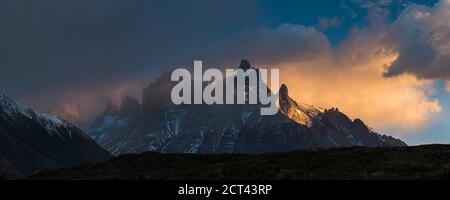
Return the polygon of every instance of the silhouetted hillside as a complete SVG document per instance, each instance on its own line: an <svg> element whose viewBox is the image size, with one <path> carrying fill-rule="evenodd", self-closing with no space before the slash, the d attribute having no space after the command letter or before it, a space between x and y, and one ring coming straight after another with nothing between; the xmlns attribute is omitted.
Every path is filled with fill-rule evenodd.
<svg viewBox="0 0 450 200"><path fill-rule="evenodd" d="M72 124L58 117L52 115L39 113L17 102L6 94L0 93L0 180L2 176L12 178L26 177L43 169L53 168L54 169L71 167L89 163L100 163L112 158L111 154L102 148L93 140L83 133L84 132Z"/></svg>
<svg viewBox="0 0 450 200"><path fill-rule="evenodd" d="M84 166L67 170L48 170L31 177L31 179L191 179L298 179L449 179L450 169L450 145L427 145L425 146L386 148L366 148L360 147L320 150L305 150L287 153L282 153L258 155L209 155L175 154L145 153L138 155L126 155L115 158L102 164Z"/></svg>

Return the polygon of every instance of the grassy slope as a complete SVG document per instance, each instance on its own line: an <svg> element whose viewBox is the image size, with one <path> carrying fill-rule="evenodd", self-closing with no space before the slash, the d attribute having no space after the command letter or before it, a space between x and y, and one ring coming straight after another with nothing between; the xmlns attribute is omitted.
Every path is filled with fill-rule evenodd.
<svg viewBox="0 0 450 200"><path fill-rule="evenodd" d="M209 179L335 179L448 179L450 174L450 145L429 145L423 146L382 149L374 149L357 147L349 148L310 151L298 151L294 152L262 155L190 155L147 153L136 155L126 155L115 158L103 164L83 166L77 168L61 170L48 170L29 178L34 179Z"/></svg>

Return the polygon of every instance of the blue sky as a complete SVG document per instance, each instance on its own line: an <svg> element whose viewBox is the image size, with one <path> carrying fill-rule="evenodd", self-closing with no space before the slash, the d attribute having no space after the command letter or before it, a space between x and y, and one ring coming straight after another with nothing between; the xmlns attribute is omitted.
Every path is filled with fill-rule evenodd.
<svg viewBox="0 0 450 200"><path fill-rule="evenodd" d="M263 15L261 23L267 26L275 27L283 23L301 24L309 26L317 26L319 18L329 18L338 17L342 21L339 26L331 28L325 31L324 32L333 44L337 44L348 36L349 31L351 27L365 26L369 23L367 19L367 14L368 10L365 8L361 8L357 1L341 1L337 0L329 1L307 0L303 1L287 0L278 3L268 0L262 0L264 1L259 1L262 14ZM410 4L412 3L431 6L435 4L438 0L414 0L410 1L393 1L390 5L386 7L390 12L388 19L393 21L404 8L406 4Z"/></svg>
<svg viewBox="0 0 450 200"><path fill-rule="evenodd" d="M438 81L435 85L437 91L435 95L441 101L442 111L432 116L429 123L423 127L418 129L419 130L414 131L414 134L404 136L403 138L407 143L412 145L417 144L442 143L450 143L450 124L448 119L450 118L450 94L445 89L445 85L442 81Z"/></svg>

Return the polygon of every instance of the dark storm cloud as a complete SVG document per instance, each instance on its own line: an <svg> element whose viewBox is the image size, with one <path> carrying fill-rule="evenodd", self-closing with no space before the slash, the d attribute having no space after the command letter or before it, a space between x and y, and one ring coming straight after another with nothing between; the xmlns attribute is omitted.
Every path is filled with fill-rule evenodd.
<svg viewBox="0 0 450 200"><path fill-rule="evenodd" d="M2 85L28 87L35 89L60 87L60 84L75 84L80 81L89 81L110 76L112 71L119 69L132 60L132 41L126 41L131 28L130 23L131 17L127 11L116 4L103 5L94 3L82 3L82 1L50 1L46 2L38 1L2 1L0 22L2 29L0 36L1 44L1 77Z"/></svg>
<svg viewBox="0 0 450 200"><path fill-rule="evenodd" d="M414 75L420 78L429 79L437 79L450 80L450 24L448 20L450 17L450 1L443 0L431 8L426 6L412 5L402 12L398 19L390 28L388 36L387 43L392 44L398 52L398 57L387 69L384 76L396 76L405 73Z"/></svg>
<svg viewBox="0 0 450 200"><path fill-rule="evenodd" d="M191 63L193 58L202 58L208 50L209 46L228 34L235 32L250 24L255 24L253 1L220 1L136 1L102 0L90 1L86 0L76 1L43 0L39 1L11 0L0 2L0 89L39 110L45 111L67 93L77 93L81 90L106 89L113 85L133 79L148 84L162 69Z"/></svg>
<svg viewBox="0 0 450 200"><path fill-rule="evenodd" d="M193 1L189 3L158 1L109 1L10 1L2 2L0 9L0 22L2 29L0 33L1 43L2 85L14 82L18 79L33 81L39 74L39 79L33 84L59 83L70 80L86 82L101 80L125 72L140 70L144 67L166 65L171 63L166 60L177 58L184 54L191 54L196 51L209 40L213 40L213 33L223 33L237 22L244 22L248 19L249 9L245 10L245 6L234 7L232 3L206 3L206 1Z"/></svg>
<svg viewBox="0 0 450 200"><path fill-rule="evenodd" d="M301 60L311 60L329 53L331 50L330 44L326 36L315 28L296 24L285 23L275 28L266 28L248 29L232 37L221 45L215 48L216 51L211 55L215 57L213 60L218 60L235 62L242 58L248 59L254 63L258 64L271 65L284 62L289 62ZM233 67L228 65L237 64L238 63L225 63L226 67Z"/></svg>

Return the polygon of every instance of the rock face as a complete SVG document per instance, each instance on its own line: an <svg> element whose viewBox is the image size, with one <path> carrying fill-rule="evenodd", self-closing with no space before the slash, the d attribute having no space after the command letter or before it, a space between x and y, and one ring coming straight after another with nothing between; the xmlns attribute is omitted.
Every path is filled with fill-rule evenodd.
<svg viewBox="0 0 450 200"><path fill-rule="evenodd" d="M102 162L111 158L111 154L99 146L79 129L64 120L54 116L45 114L37 113L26 107L16 102L7 95L0 93L0 174L10 177L21 177L33 174L43 169L52 168L71 167L82 164Z"/></svg>
<svg viewBox="0 0 450 200"><path fill-rule="evenodd" d="M250 153L282 152L301 149L359 146L380 147L407 146L404 142L394 138L378 134L372 131L359 119L352 120L336 109L323 110L307 105L298 103L288 96L288 88L283 84L279 91L279 98L280 110L276 115L268 116L260 116L260 107L265 105L236 105L172 105L170 98L170 91L177 82L170 81L170 73L166 72L157 80L144 90L143 105L133 112L125 112L122 108L114 112L106 111L93 122L87 132L103 147L116 155L128 153L138 153L146 151L154 151L168 153ZM242 61L240 68L246 70L252 68L248 61Z"/></svg>

